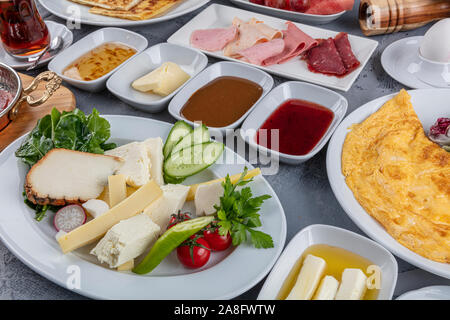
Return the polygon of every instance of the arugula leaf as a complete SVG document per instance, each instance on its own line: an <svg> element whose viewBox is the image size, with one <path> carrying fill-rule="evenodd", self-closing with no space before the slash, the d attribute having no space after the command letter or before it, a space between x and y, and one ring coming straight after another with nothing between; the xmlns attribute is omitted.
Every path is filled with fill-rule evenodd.
<svg viewBox="0 0 450 320"><path fill-rule="evenodd" d="M254 179L243 180L247 173L246 167L239 180L233 185L228 174L222 185L224 189L224 194L220 199L220 205L215 206L217 218L219 219L219 235L231 234L233 245L237 246L242 243L247 241L248 235L253 245L257 248L271 248L274 246L273 241L270 235L254 229L262 225L259 214L258 213L263 202L272 196L266 195L255 197L254 198L250 187L245 187L240 190L236 190L236 188L245 186Z"/></svg>

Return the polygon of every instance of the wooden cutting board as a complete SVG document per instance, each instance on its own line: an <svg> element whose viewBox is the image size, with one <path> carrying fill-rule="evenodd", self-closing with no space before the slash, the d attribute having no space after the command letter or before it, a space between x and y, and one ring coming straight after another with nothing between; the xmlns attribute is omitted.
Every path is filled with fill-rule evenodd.
<svg viewBox="0 0 450 320"><path fill-rule="evenodd" d="M17 118L9 123L4 129L0 131L0 152L13 141L30 131L34 128L38 120L44 116L50 113L53 108L56 108L61 111L72 111L76 106L75 98L72 92L64 86L60 86L60 88L42 105L35 107L30 107L24 102L20 108L19 114ZM45 90L45 82L41 82L36 90L31 95L34 97L40 97ZM27 87L33 79L33 77L19 73L20 78L22 79L23 87Z"/></svg>

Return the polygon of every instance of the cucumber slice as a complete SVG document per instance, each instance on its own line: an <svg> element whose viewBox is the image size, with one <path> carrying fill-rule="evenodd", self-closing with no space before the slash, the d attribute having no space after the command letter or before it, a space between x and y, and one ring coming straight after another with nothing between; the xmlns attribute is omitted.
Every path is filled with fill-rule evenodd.
<svg viewBox="0 0 450 320"><path fill-rule="evenodd" d="M184 137L193 131L192 127L187 123L181 120L176 122L169 133L163 148L163 152L164 158L167 158L170 154L174 146L181 141L183 137Z"/></svg>
<svg viewBox="0 0 450 320"><path fill-rule="evenodd" d="M164 179L165 183L170 184L179 184L181 183L186 179L182 178L178 178L169 176L165 174L164 175Z"/></svg>
<svg viewBox="0 0 450 320"><path fill-rule="evenodd" d="M203 143L211 141L210 140L210 135L208 129L205 125L201 125L201 126L196 127L192 132L185 136L175 145L171 151L171 155L181 150L191 146L194 145Z"/></svg>
<svg viewBox="0 0 450 320"><path fill-rule="evenodd" d="M171 154L164 164L164 174L176 179L185 178L193 175L205 169L217 161L223 152L224 146L222 143L211 141L204 143L194 145Z"/></svg>
<svg viewBox="0 0 450 320"><path fill-rule="evenodd" d="M170 254L174 250L187 239L211 223L216 218L213 216L205 216L179 223L166 231L154 244L147 255L133 270L134 273L143 274L150 272L158 266L164 258Z"/></svg>

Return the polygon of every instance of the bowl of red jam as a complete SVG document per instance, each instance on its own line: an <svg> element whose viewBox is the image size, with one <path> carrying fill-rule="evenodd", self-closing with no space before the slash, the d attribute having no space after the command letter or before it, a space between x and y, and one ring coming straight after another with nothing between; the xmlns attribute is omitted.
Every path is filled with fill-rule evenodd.
<svg viewBox="0 0 450 320"><path fill-rule="evenodd" d="M333 91L315 85L293 81L283 83L274 89L258 103L242 125L241 134L242 138L252 147L263 153L286 163L295 164L303 162L309 159L319 152L327 142L345 115L348 104L347 100L341 95Z"/></svg>

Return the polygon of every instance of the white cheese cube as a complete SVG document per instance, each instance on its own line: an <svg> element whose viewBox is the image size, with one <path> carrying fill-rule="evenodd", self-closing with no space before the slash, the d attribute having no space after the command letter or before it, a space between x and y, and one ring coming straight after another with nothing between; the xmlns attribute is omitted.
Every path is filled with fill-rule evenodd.
<svg viewBox="0 0 450 320"><path fill-rule="evenodd" d="M164 185L163 170L163 164L164 160L163 151L163 143L162 138L158 137L156 138L149 138L142 142L147 149L151 165L150 168L150 176L154 181L160 185Z"/></svg>
<svg viewBox="0 0 450 320"><path fill-rule="evenodd" d="M147 148L142 143L138 142L133 142L114 149L106 151L105 154L119 157L123 159L124 163L120 169L115 174L122 174L126 176L127 184L128 184L134 187L139 187L148 183L150 179L150 173L151 163L148 154Z"/></svg>
<svg viewBox="0 0 450 320"><path fill-rule="evenodd" d="M108 204L104 201L96 199L91 199L86 202L82 204L82 206L94 219L100 216L105 213L110 209Z"/></svg>
<svg viewBox="0 0 450 320"><path fill-rule="evenodd" d="M196 191L194 201L196 209L196 216L210 215L216 212L214 205L220 205L220 197L222 197L224 193L224 190L221 182L215 182L215 183L199 185Z"/></svg>
<svg viewBox="0 0 450 320"><path fill-rule="evenodd" d="M91 254L97 256L98 260L103 263L107 263L111 268L115 268L137 257L148 250L157 239L160 233L160 227L156 224L146 214L139 214L128 219L121 221L112 227L98 243L95 248L91 250Z"/></svg>
<svg viewBox="0 0 450 320"><path fill-rule="evenodd" d="M322 277L326 267L326 263L324 259L308 254L305 259L294 286L286 299L287 300L310 300L317 288Z"/></svg>
<svg viewBox="0 0 450 320"><path fill-rule="evenodd" d="M167 184L160 187L163 192L163 196L149 206L143 212L148 215L153 221L155 223L160 226L162 233L166 230L171 214L176 214L180 210L181 210L186 200L187 195L191 187L179 184L177 185L172 184Z"/></svg>
<svg viewBox="0 0 450 320"><path fill-rule="evenodd" d="M340 285L338 291L336 295L335 300L361 300L366 292L367 287L366 285L367 277L362 270L353 268L348 268L343 271Z"/></svg>
<svg viewBox="0 0 450 320"><path fill-rule="evenodd" d="M66 235L68 233L62 230L60 230L56 233L55 238L57 240L62 236Z"/></svg>
<svg viewBox="0 0 450 320"><path fill-rule="evenodd" d="M313 300L334 300L336 293L338 289L339 283L334 277L327 275L322 280L314 296Z"/></svg>

